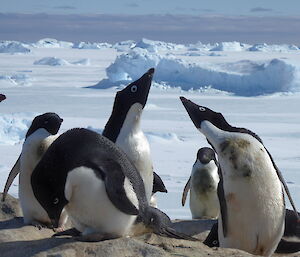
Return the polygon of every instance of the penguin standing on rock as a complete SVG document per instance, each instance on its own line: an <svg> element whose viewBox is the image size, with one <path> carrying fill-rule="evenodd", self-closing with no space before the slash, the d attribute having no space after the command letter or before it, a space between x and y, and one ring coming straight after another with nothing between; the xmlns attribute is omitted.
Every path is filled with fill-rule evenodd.
<svg viewBox="0 0 300 257"><path fill-rule="evenodd" d="M35 117L26 134L21 154L13 167L8 177L4 190L2 201L5 201L6 196L11 185L15 177L20 173L19 180L19 197L24 219L24 223L34 225L39 227L44 226L50 226L51 222L46 212L45 211L36 199L33 193L30 180L32 172L35 167L53 141L58 137L57 133L63 121L56 113L46 113ZM65 213L60 221L60 226L62 226L65 221L66 216Z"/></svg>
<svg viewBox="0 0 300 257"><path fill-rule="evenodd" d="M207 147L203 147L198 150L197 154L197 158L193 166L191 175L184 189L182 197L182 206L184 206L189 189L190 191L190 208L192 215L192 219L217 219L219 212L219 206L217 192L217 188L219 180L218 172L217 163L216 157L214 152L211 148Z"/></svg>
<svg viewBox="0 0 300 257"><path fill-rule="evenodd" d="M146 104L154 72L154 68L151 68L140 78L127 86L116 94L113 109L111 115L102 134L113 142L124 151L140 173L144 183L146 192L146 197L149 203L151 198L153 189L153 166L150 151L150 147L147 139L141 129L141 118L143 110Z"/></svg>
<svg viewBox="0 0 300 257"><path fill-rule="evenodd" d="M283 188L284 187L294 209L296 216L298 217L296 210L288 189L284 180L272 157L258 136L249 130L242 128L237 128L228 124L221 113L217 113L205 107L198 105L181 96L181 100L196 128L207 138L208 142L212 145L218 156L220 181L218 187L218 195L220 206L220 215L218 219L218 236L221 247L242 249L252 254L267 256L273 254L284 232L285 210L285 206Z"/></svg>
<svg viewBox="0 0 300 257"><path fill-rule="evenodd" d="M124 152L111 141L95 132L85 129L76 128L68 131L61 135L49 148L32 173L31 182L34 194L49 216L53 225L57 227L62 211L65 208L76 229L83 233L79 240L86 241L97 241L125 236L138 215L147 226L152 228L155 233L173 237L190 239L190 237L179 233L170 227L171 222L168 216L157 209L150 206L147 200L144 184L140 174Z"/></svg>

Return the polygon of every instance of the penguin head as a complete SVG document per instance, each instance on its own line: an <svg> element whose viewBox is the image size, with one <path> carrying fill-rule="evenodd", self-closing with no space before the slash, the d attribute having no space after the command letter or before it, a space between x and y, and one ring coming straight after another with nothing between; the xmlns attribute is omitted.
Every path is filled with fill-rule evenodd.
<svg viewBox="0 0 300 257"><path fill-rule="evenodd" d="M116 142L118 136L126 120L129 121L126 123L130 124L131 128L137 124L140 119L143 109L146 104L154 72L154 68L151 68L140 78L130 84L122 90L117 92L114 103L112 113L106 125L102 135L114 142Z"/></svg>
<svg viewBox="0 0 300 257"><path fill-rule="evenodd" d="M204 148L200 148L197 153L197 160L198 160L203 164L207 164L212 160L216 162L214 163L217 163L216 156L214 150L208 147L202 147Z"/></svg>
<svg viewBox="0 0 300 257"><path fill-rule="evenodd" d="M58 131L63 121L63 119L59 117L56 113L52 113L48 112L50 113L45 113L41 115L35 117L28 131L27 130L26 138L30 136L32 134L37 130L41 128L43 128L47 130L50 134L55 135Z"/></svg>
<svg viewBox="0 0 300 257"><path fill-rule="evenodd" d="M31 177L31 183L34 195L38 201L47 213L52 223L53 227L58 227L60 217L62 211L64 207L69 201L65 198L64 191L64 179L61 177L55 177L48 173L46 175L43 171L43 167L39 167L39 163L34 170Z"/></svg>
<svg viewBox="0 0 300 257"><path fill-rule="evenodd" d="M171 220L165 213L154 207L148 206L146 210L147 211L144 211L142 217L144 225L151 229L155 232L157 233L158 232L166 227L170 227L172 224Z"/></svg>
<svg viewBox="0 0 300 257"><path fill-rule="evenodd" d="M190 117L197 129L201 130L201 127L202 123L206 121L211 123L212 124L216 127L222 130L227 130L231 127L227 122L221 113L215 112L208 108L203 106L198 105L182 96L180 98L184 106Z"/></svg>
<svg viewBox="0 0 300 257"><path fill-rule="evenodd" d="M260 137L253 132L245 128L233 127L227 122L222 114L214 111L206 107L198 105L182 96L179 98L182 102L190 117L197 129L205 135L210 145L216 150L216 142L214 143L213 141L218 141L222 140L221 136L222 132L234 132L247 134L253 137L262 144L263 143ZM211 134L214 133L214 136Z"/></svg>
<svg viewBox="0 0 300 257"><path fill-rule="evenodd" d="M155 69L151 68L141 77L137 80L131 83L122 90L117 92L115 99L114 105L114 109L122 110L126 112L135 104L139 104L141 105L141 109L143 109L147 101L148 96L151 85L152 80Z"/></svg>

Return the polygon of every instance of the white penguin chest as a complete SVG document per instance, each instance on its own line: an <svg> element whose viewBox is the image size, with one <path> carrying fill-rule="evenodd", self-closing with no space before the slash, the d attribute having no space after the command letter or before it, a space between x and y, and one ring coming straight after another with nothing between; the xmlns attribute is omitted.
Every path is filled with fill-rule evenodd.
<svg viewBox="0 0 300 257"><path fill-rule="evenodd" d="M122 131L117 139L116 144L126 153L128 157L133 163L142 177L145 186L146 196L149 202L152 194L153 182L153 167L150 155L150 147L148 142L143 132L140 130L133 133L122 133Z"/></svg>
<svg viewBox="0 0 300 257"><path fill-rule="evenodd" d="M222 169L224 190L228 213L228 237L224 239L221 234L220 242L223 247L236 247L254 253L256 248L261 245L266 249L269 241L277 242L281 235L284 224L284 202L281 183L269 156L264 147L259 143L254 142L246 138L246 140L242 139L228 141L223 147L223 152L218 153L220 165ZM239 245L233 245L232 243L236 238L240 238L244 240L239 240ZM244 218L250 216L255 218L255 223L249 223L249 219ZM247 239L244 235L247 230ZM256 254L262 254L260 251Z"/></svg>

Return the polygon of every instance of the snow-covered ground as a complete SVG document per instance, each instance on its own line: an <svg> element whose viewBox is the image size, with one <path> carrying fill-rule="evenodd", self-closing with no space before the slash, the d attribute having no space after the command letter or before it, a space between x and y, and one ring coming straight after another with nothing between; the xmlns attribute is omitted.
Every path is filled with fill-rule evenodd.
<svg viewBox="0 0 300 257"><path fill-rule="evenodd" d="M202 105L223 113L229 122L234 125L251 129L261 137L283 173L298 207L300 209L300 52L298 46L257 44L252 45L236 42L226 42L206 45L199 43L187 45L180 45L144 39L138 42L126 41L115 44L80 42L63 42L51 39L43 39L35 43L0 41L0 92L8 97L0 105L0 187L2 191L8 174L20 152L26 131L33 117L38 114L50 111L56 112L64 119L61 132L73 127L86 127L101 132L110 115L115 93L120 87L139 77L150 67L156 67L154 81L143 116L142 126L150 143L155 171L162 177L169 191L167 194L157 194L159 207L173 218L190 218L189 206L181 207L181 193L190 173L198 148L207 146L205 139L195 128L178 98L182 95ZM17 196L18 188L17 178L10 190L11 195Z"/></svg>

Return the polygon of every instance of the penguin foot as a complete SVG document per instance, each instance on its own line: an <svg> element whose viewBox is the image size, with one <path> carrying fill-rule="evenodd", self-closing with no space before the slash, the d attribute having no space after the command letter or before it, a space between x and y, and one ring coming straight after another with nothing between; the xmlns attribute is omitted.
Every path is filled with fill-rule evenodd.
<svg viewBox="0 0 300 257"><path fill-rule="evenodd" d="M35 227L39 230L43 229L44 228L53 228L47 224L42 223L37 221L33 221L29 223L31 224L29 225L31 225Z"/></svg>
<svg viewBox="0 0 300 257"><path fill-rule="evenodd" d="M118 236L111 234L106 233L102 233L96 232L97 233L93 233L85 235L74 237L73 238L74 240L82 242L97 242L112 239L118 238Z"/></svg>
<svg viewBox="0 0 300 257"><path fill-rule="evenodd" d="M58 233L63 232L67 229L63 226L61 226L57 228L53 228L53 231Z"/></svg>
<svg viewBox="0 0 300 257"><path fill-rule="evenodd" d="M71 229L59 231L56 232L58 233L53 234L52 237L68 236L71 236L72 238L79 237L81 234L82 233L75 228L71 228Z"/></svg>

